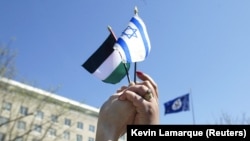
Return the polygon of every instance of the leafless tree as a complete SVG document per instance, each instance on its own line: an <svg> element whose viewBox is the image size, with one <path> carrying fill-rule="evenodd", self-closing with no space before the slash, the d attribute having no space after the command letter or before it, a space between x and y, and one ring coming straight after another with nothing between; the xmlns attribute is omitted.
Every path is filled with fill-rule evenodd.
<svg viewBox="0 0 250 141"><path fill-rule="evenodd" d="M45 106L49 103L55 103L53 109L56 109L53 114L58 118L63 117L61 116L66 116L70 108L70 104L60 102L48 96L42 96L33 92L12 86L6 83L0 82L0 133L4 133L4 138L10 141L15 141L21 138L26 141L32 139L34 135L31 134L36 128L43 127L43 132L37 136L35 140L44 141L48 133L55 123L51 121L51 117L45 116L43 120L37 121L37 115L38 111L42 111L47 108L49 108ZM16 65L15 67L16 52L10 47L14 40L14 38L6 44L0 42L0 79L5 78L12 79L16 74ZM29 108L29 112L28 110L27 113L20 113L20 106L25 106ZM61 133L57 133L55 138L52 140L61 140L62 135L63 131ZM17 130L20 122L26 123L24 127L19 127L25 129ZM50 90L50 92L56 91L55 88L54 90ZM8 104L12 104L10 109ZM64 130L71 130L69 126L69 128ZM34 126L39 125L38 127ZM1 141L1 135L0 138Z"/></svg>
<svg viewBox="0 0 250 141"><path fill-rule="evenodd" d="M249 117L244 113L238 117L233 116L225 112L222 112L221 117L220 115L219 119L216 120L216 124L228 124L226 125L230 124L228 125L233 124L250 124L250 117Z"/></svg>
<svg viewBox="0 0 250 141"><path fill-rule="evenodd" d="M13 78L15 75L16 71L15 62L16 54L15 50L10 47L13 42L14 42L15 38L12 38L7 44L3 43L0 42L0 76L9 78Z"/></svg>
<svg viewBox="0 0 250 141"><path fill-rule="evenodd" d="M48 111L49 108L57 118L53 120L63 119L69 115L72 110L72 105L68 103L65 103L51 97L37 94L27 90L24 90L20 88L16 88L8 85L4 83L0 82L0 104L1 108L0 113L0 132L4 132L5 135L5 139L8 139L8 141L16 141L19 137L26 141L33 139L41 141L46 141L49 133L51 129L55 127L62 128L57 126L63 126L64 130L58 130L55 136L51 140L58 141L62 139L64 131L74 132L75 128L71 128L77 123L72 122L71 126L67 128L61 124L57 124L57 121L53 121L50 114L46 115L42 119L38 119L38 111ZM42 131L35 138L34 136L33 132L41 130L35 128L42 128ZM28 108L28 111L23 111L19 108L23 106ZM11 109L6 105L8 102L12 104ZM25 125L20 127L20 122L26 123ZM3 120L3 116L5 119L7 120ZM13 101L13 103L10 102Z"/></svg>

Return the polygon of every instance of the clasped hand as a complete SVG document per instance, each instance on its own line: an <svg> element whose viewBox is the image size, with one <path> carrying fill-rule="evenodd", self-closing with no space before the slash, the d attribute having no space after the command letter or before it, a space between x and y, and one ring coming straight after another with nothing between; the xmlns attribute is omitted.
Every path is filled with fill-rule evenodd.
<svg viewBox="0 0 250 141"><path fill-rule="evenodd" d="M156 84L152 78L148 75L144 73L137 72L137 76L142 82L132 83L128 86L124 86L117 90L116 93L111 96L105 101L100 110L97 126L96 141L117 141L120 136L125 134L127 125L132 124L159 124L159 118L158 89Z"/></svg>

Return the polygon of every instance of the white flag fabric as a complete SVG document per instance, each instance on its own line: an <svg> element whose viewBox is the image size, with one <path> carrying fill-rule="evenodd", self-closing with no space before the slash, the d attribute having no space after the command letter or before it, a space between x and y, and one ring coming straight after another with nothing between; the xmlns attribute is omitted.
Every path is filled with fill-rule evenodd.
<svg viewBox="0 0 250 141"><path fill-rule="evenodd" d="M146 27L142 19L136 14L136 15L132 17L128 25L124 31L123 31L121 36L118 39L114 46L114 49L118 50L124 62L130 63L133 62L137 62L144 61L147 56L149 55L151 48L151 46L149 38Z"/></svg>
<svg viewBox="0 0 250 141"><path fill-rule="evenodd" d="M112 32L110 34L97 50L84 62L82 66L89 72L106 83L116 84L120 82L127 74L125 66L127 69L128 71L131 65L128 63L124 64L120 55L113 47L116 41L116 39Z"/></svg>

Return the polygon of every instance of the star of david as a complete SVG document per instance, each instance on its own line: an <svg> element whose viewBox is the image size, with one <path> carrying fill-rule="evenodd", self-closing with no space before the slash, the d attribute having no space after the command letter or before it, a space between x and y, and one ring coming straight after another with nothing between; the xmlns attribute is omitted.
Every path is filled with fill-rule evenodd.
<svg viewBox="0 0 250 141"><path fill-rule="evenodd" d="M137 29L134 29L130 26L129 26L121 33L124 35L125 35L130 39L132 37L136 37L137 39L136 31L137 33Z"/></svg>

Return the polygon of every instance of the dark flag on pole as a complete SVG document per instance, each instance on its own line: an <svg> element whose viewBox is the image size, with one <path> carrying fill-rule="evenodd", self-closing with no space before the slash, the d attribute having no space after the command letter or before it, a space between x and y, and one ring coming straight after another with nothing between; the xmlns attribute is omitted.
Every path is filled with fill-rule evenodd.
<svg viewBox="0 0 250 141"><path fill-rule="evenodd" d="M186 94L178 97L165 103L164 104L165 110L165 114L177 113L178 112L184 111L188 111L190 110L189 97L189 93Z"/></svg>
<svg viewBox="0 0 250 141"><path fill-rule="evenodd" d="M101 45L82 65L82 67L86 69L87 71L95 76L104 82L107 83L115 84L121 81L127 74L127 73L126 69L130 69L130 64L128 63L123 63L123 61L119 53L119 52L114 50L113 47L116 41L116 39L113 33L111 32L104 42ZM124 68L124 64L128 68Z"/></svg>

